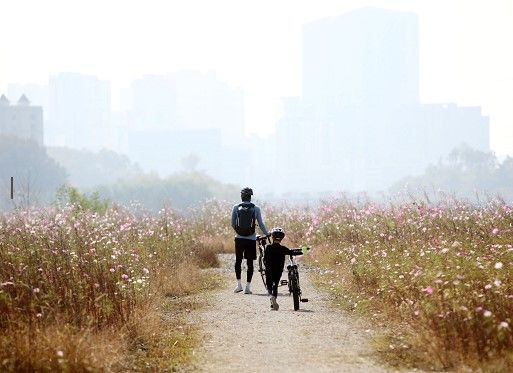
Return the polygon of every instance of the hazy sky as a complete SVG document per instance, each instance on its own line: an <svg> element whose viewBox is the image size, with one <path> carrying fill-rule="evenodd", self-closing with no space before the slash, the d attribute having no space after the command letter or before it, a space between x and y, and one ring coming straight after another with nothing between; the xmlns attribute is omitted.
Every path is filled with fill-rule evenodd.
<svg viewBox="0 0 513 373"><path fill-rule="evenodd" d="M423 102L456 102L463 105L481 105L485 114L490 116L492 148L500 154L513 152L513 0L404 0L292 1L196 0L170 1L44 0L0 0L0 93L6 92L7 83L47 83L49 75L65 71L92 74L112 81L114 110L119 106L119 88L127 86L130 81L144 74L163 74L187 69L216 70L219 78L244 89L248 132L270 133L279 115L279 96L301 95L301 27L305 23L329 16L335 16L356 8L367 6L414 11L419 15L420 33L420 97Z"/></svg>

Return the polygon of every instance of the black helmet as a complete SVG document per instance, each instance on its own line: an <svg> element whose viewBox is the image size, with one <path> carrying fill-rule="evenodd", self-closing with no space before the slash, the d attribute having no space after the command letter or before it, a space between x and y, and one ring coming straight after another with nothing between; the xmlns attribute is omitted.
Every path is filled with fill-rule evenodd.
<svg viewBox="0 0 513 373"><path fill-rule="evenodd" d="M278 240L282 240L285 236L285 233L283 229L279 227L276 227L272 229L271 232L270 231L272 237Z"/></svg>
<svg viewBox="0 0 513 373"><path fill-rule="evenodd" d="M246 196L252 196L253 194L253 190L251 188L247 187L246 187L241 190L241 195Z"/></svg>

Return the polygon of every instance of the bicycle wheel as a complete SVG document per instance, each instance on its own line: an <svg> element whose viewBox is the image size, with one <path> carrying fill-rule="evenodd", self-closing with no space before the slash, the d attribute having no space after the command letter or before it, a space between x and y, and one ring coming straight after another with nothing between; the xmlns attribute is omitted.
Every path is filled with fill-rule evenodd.
<svg viewBox="0 0 513 373"><path fill-rule="evenodd" d="M294 309L295 311L299 310L300 304L300 292L298 280L296 275L292 275L291 277L290 275L291 286L290 286L293 298Z"/></svg>
<svg viewBox="0 0 513 373"><path fill-rule="evenodd" d="M263 284L265 289L267 289L266 283L265 270L265 266L263 262L263 257L261 254L258 259L258 263L259 267L258 272L259 270L262 280Z"/></svg>

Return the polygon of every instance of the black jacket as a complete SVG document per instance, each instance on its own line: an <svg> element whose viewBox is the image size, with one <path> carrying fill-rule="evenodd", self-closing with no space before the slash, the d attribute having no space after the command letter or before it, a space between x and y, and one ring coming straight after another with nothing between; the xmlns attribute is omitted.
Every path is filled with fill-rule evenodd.
<svg viewBox="0 0 513 373"><path fill-rule="evenodd" d="M265 250L264 259L264 263L266 267L266 270L273 272L282 272L284 267L286 255L302 255L302 251L298 249L290 249L278 243L274 243L267 246Z"/></svg>

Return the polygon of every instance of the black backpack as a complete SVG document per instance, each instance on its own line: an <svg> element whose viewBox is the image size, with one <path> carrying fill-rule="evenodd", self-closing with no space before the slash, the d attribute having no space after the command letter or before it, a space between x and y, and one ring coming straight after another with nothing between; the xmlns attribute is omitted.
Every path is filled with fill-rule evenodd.
<svg viewBox="0 0 513 373"><path fill-rule="evenodd" d="M241 236L249 236L254 234L256 229L255 218L255 205L251 203L250 204L242 203L238 205L236 213L235 231Z"/></svg>

